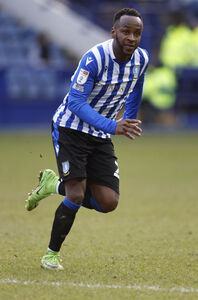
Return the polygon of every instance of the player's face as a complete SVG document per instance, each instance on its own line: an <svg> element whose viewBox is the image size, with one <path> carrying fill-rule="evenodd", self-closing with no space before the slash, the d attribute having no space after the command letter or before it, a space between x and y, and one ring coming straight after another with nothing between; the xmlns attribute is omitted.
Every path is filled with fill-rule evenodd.
<svg viewBox="0 0 198 300"><path fill-rule="evenodd" d="M112 36L114 40L113 45L113 49L115 56L118 60L124 61L130 59L130 58L135 50L138 46L140 42L143 28L143 24L140 18L138 17L133 16L123 15L116 23L112 29Z"/></svg>

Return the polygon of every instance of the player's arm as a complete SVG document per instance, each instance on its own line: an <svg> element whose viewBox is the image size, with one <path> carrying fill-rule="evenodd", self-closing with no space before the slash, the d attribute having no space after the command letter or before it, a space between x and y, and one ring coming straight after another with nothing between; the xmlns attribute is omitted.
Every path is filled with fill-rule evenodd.
<svg viewBox="0 0 198 300"><path fill-rule="evenodd" d="M125 104L125 108L123 116L123 119L136 119L141 102L143 89L144 79L145 74L142 74L138 80L132 92L128 97L126 100Z"/></svg>
<svg viewBox="0 0 198 300"><path fill-rule="evenodd" d="M115 134L115 131L117 123L116 121L109 119L101 115L96 111L87 103L87 99L90 95L96 81L98 70L97 62L95 57L92 52L88 52L82 59L77 70L74 75L71 85L68 97L68 106L69 110L79 117L83 121L98 129L111 134Z"/></svg>
<svg viewBox="0 0 198 300"><path fill-rule="evenodd" d="M144 80L146 71L148 67L149 63L149 56L148 52L144 49L140 49L140 54L143 65L140 75L133 90L126 100L125 105L125 109L123 117L123 119L136 119L141 102L143 89Z"/></svg>

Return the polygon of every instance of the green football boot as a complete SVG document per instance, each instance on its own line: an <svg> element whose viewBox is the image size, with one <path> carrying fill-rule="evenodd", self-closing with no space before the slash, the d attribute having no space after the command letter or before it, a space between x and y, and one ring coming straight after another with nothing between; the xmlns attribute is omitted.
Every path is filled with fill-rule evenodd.
<svg viewBox="0 0 198 300"><path fill-rule="evenodd" d="M63 266L60 263L60 257L58 252L53 252L49 250L48 250L46 254L42 257L41 262L41 267L45 269L58 270L64 270Z"/></svg>
<svg viewBox="0 0 198 300"><path fill-rule="evenodd" d="M56 192L56 185L58 181L59 177L57 176L55 172L49 169L47 169L42 172L43 171L40 171L39 182L38 186L30 193L27 195L29 195L27 201L26 199L26 203L25 208L29 211L30 211L37 207L39 203L39 201L47 197L52 194L55 194Z"/></svg>

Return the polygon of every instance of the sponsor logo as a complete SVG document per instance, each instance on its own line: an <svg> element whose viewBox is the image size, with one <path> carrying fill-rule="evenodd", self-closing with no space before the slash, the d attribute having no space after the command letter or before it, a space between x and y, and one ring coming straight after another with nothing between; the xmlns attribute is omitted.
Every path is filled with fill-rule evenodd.
<svg viewBox="0 0 198 300"><path fill-rule="evenodd" d="M77 83L81 85L85 83L86 83L87 79L88 79L89 71L85 70L86 69L81 68L78 75L77 79Z"/></svg>
<svg viewBox="0 0 198 300"><path fill-rule="evenodd" d="M140 66L136 65L133 67L133 71L134 79L137 79L139 74L140 68Z"/></svg>
<svg viewBox="0 0 198 300"><path fill-rule="evenodd" d="M86 66L93 61L93 58L91 57L87 57L86 62Z"/></svg>
<svg viewBox="0 0 198 300"><path fill-rule="evenodd" d="M74 83L73 88L79 91L84 92L84 86L81 85L77 83Z"/></svg>
<svg viewBox="0 0 198 300"><path fill-rule="evenodd" d="M69 175L70 171L69 170L70 166L69 161L64 161L66 162L62 162L62 168L64 177L65 176Z"/></svg>

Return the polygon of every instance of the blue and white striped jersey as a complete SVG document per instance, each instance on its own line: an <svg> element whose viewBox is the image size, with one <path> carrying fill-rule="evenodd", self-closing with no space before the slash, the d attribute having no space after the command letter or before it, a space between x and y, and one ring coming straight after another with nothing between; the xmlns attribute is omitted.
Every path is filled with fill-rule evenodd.
<svg viewBox="0 0 198 300"><path fill-rule="evenodd" d="M139 47L135 50L130 60L125 62L118 61L113 52L113 39L111 39L95 46L91 49L82 57L76 70L71 79L72 81L69 92L65 97L63 102L58 108L53 118L54 123L58 126L66 127L103 138L109 138L111 134L115 134L116 121L116 117L125 102L125 109L123 118L136 118L139 106L141 101L144 78L145 71L148 65L149 60L147 51Z"/></svg>

